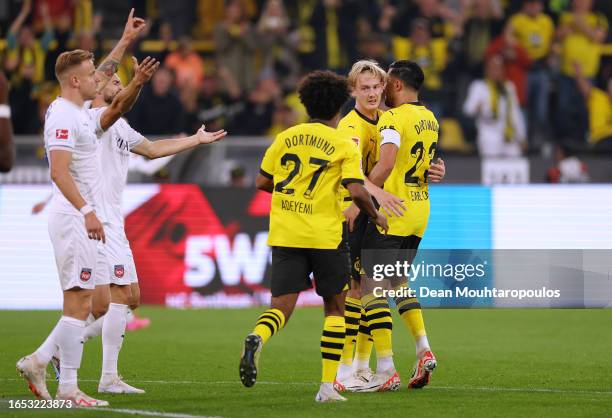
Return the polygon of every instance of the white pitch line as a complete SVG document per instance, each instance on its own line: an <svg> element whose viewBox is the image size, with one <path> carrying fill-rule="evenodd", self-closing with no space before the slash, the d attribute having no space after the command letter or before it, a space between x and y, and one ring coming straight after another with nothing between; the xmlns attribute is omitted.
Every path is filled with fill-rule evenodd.
<svg viewBox="0 0 612 418"><path fill-rule="evenodd" d="M125 409L102 407L90 407L88 408L81 408L81 410L86 411L91 410L95 410L121 413L130 415L153 416L157 417L174 418L220 418L222 417L206 416L194 415L179 413L175 413L156 411L147 410Z"/></svg>
<svg viewBox="0 0 612 418"><path fill-rule="evenodd" d="M520 388L462 386L437 386L433 385L424 390L456 390L471 391L504 392L547 393L571 394L612 395L612 391L576 390L570 390L550 388L530 388L528 387ZM165 385L240 385L240 381L181 381L149 380L133 380L134 383L154 384ZM319 384L318 382L286 382L258 381L256 385L274 385L297 386L315 386ZM23 379L11 378L0 378L0 381L17 381ZM98 382L98 379L78 379L84 382Z"/></svg>

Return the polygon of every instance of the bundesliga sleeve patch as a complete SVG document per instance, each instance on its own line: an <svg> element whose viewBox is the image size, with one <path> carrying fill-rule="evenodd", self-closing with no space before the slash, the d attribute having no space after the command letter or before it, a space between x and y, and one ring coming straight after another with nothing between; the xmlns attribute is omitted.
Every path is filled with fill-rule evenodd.
<svg viewBox="0 0 612 418"><path fill-rule="evenodd" d="M68 140L68 138L69 134L67 129L56 129L56 139L59 140Z"/></svg>
<svg viewBox="0 0 612 418"><path fill-rule="evenodd" d="M80 275L80 280L84 282L85 282L89 281L91 277L92 269L90 268L83 268Z"/></svg>

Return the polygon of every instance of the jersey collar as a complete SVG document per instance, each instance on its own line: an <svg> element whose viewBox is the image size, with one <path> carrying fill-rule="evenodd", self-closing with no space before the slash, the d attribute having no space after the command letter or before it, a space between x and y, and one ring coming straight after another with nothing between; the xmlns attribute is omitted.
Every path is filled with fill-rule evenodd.
<svg viewBox="0 0 612 418"><path fill-rule="evenodd" d="M354 112L355 111L357 115L370 124L375 125L377 125L378 120L374 120L369 118L363 114L356 108L354 108Z"/></svg>

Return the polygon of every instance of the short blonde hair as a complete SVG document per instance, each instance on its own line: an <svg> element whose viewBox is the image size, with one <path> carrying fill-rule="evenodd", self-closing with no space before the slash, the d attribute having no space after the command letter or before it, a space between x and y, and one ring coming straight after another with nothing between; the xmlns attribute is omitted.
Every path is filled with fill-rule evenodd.
<svg viewBox="0 0 612 418"><path fill-rule="evenodd" d="M350 88L355 88L356 86L358 75L368 72L375 76L378 76L383 83L386 82L387 77L387 73L383 70L377 62L372 60L360 60L353 65L348 75L348 81Z"/></svg>
<svg viewBox="0 0 612 418"><path fill-rule="evenodd" d="M94 56L91 52L80 49L75 49L77 50L68 51L61 53L58 57L56 61L55 68L55 74L58 81L64 73L71 68L79 65L83 62L89 60L93 60Z"/></svg>

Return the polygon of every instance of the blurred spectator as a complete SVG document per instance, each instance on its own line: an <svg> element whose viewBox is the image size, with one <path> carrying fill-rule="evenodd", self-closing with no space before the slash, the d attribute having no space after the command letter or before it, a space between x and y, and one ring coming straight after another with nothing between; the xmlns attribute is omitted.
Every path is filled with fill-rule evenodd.
<svg viewBox="0 0 612 418"><path fill-rule="evenodd" d="M432 39L443 38L450 39L456 32L460 22L459 15L440 0L416 0L414 1L402 1L394 14L392 10L393 6L389 5L386 6L387 11L385 16L393 15L391 30L393 34L406 37L410 35L413 19L421 19L426 21L430 30Z"/></svg>
<svg viewBox="0 0 612 418"><path fill-rule="evenodd" d="M505 78L503 58L497 54L487 60L485 70L485 79L473 81L470 86L467 98L464 105L465 114L476 119L477 133L477 142L479 153L482 157L517 157L521 155L521 149L526 139L525 125L513 83Z"/></svg>
<svg viewBox="0 0 612 418"><path fill-rule="evenodd" d="M247 187L246 176L245 168L239 165L240 166L236 166L230 170L230 186L235 187L242 188Z"/></svg>
<svg viewBox="0 0 612 418"><path fill-rule="evenodd" d="M606 17L592 11L592 0L573 0L571 12L566 12L561 15L558 35L562 43L561 48L561 74L558 81L557 116L556 124L558 137L570 139L579 144L584 143L588 117L587 110L575 80L575 63L580 63L583 76L592 81L599 69L600 57L600 45L605 39L607 35L608 23Z"/></svg>
<svg viewBox="0 0 612 418"><path fill-rule="evenodd" d="M173 33L175 37L179 38L190 34L191 29L195 20L195 14L196 0L157 0L157 4L159 8L159 13L163 18L164 22L170 24Z"/></svg>
<svg viewBox="0 0 612 418"><path fill-rule="evenodd" d="M430 29L426 20L422 19L416 19L412 22L412 26L409 38L393 37L393 51L395 59L404 60L404 59L414 61L420 65L425 75L425 81L419 97L424 102L437 118L441 118L443 114L443 103L442 80L441 73L445 69L447 62L447 41L441 37L432 40Z"/></svg>
<svg viewBox="0 0 612 418"><path fill-rule="evenodd" d="M200 39L208 39L212 37L216 24L223 19L225 4L225 0L197 0L197 10L196 8L197 19L194 31L194 36Z"/></svg>
<svg viewBox="0 0 612 418"><path fill-rule="evenodd" d="M170 53L165 60L164 65L176 73L176 85L180 88L186 87L199 90L204 76L204 61L199 54L193 51L190 37L183 36L179 40L178 49L174 52Z"/></svg>
<svg viewBox="0 0 612 418"><path fill-rule="evenodd" d="M532 63L524 48L518 43L511 26L509 24L502 34L492 41L487 49L486 54L487 58L496 55L502 56L504 60L504 72L507 79L514 83L520 105L523 109L527 104L527 71Z"/></svg>
<svg viewBox="0 0 612 418"><path fill-rule="evenodd" d="M40 12L44 19L45 25L45 29L40 41L36 39L32 28L24 23L31 11L31 0L24 0L21 11L10 27L7 38L7 55L5 63L5 69L9 73L12 83L29 82L36 84L43 81L45 77L45 59L51 43L54 39L53 26L48 13L48 8L46 3L41 3Z"/></svg>
<svg viewBox="0 0 612 418"><path fill-rule="evenodd" d="M279 133L297 124L298 116L296 112L288 105L286 103L282 103L277 105L274 111L272 119L272 123L270 129L266 132L267 136L271 138L275 138Z"/></svg>
<svg viewBox="0 0 612 418"><path fill-rule="evenodd" d="M148 55L163 63L168 55L172 52L174 45L172 29L171 25L166 22L162 22L159 26L159 39L155 40L146 39L141 41L138 47L139 48L140 56L146 56ZM147 27L144 31L149 31L151 27Z"/></svg>
<svg viewBox="0 0 612 418"><path fill-rule="evenodd" d="M379 63L383 68L387 68L395 60L390 50L387 46L386 40L383 34L376 33L372 33L362 37L360 44L360 57L364 59L371 59Z"/></svg>
<svg viewBox="0 0 612 418"><path fill-rule="evenodd" d="M217 60L219 67L227 68L242 90L247 91L253 87L256 74L254 66L254 56L257 46L257 40L256 33L248 19L243 4L240 0L232 0L226 7L226 12L225 19L222 23L218 24L215 30L215 37Z"/></svg>
<svg viewBox="0 0 612 418"><path fill-rule="evenodd" d="M471 7L468 16L461 33L462 45L461 49L463 53L462 60L464 69L468 71L474 79L482 76L482 71L486 49L492 40L500 34L503 29L502 12L498 5L497 1L491 0L472 0Z"/></svg>
<svg viewBox="0 0 612 418"><path fill-rule="evenodd" d="M243 110L245 106L241 99L242 99L240 88L230 75L227 69L219 69L217 76L206 77L203 82L199 97L198 104L199 109L198 118L200 122L205 124L209 130L217 130L231 126L235 117Z"/></svg>
<svg viewBox="0 0 612 418"><path fill-rule="evenodd" d="M559 145L557 145L554 153L555 165L547 170L547 176L546 181L549 183L585 183L589 181L588 170L586 164L581 161L573 154L569 148Z"/></svg>
<svg viewBox="0 0 612 418"><path fill-rule="evenodd" d="M260 17L257 27L260 46L263 56L263 66L262 72L271 73L275 74L280 80L283 80L283 86L288 89L293 89L297 83L296 79L299 73L297 56L295 52L297 45L297 40L295 36L290 33L290 22L282 0L268 0L265 4Z"/></svg>
<svg viewBox="0 0 612 418"><path fill-rule="evenodd" d="M549 113L550 72L548 62L555 30L553 20L543 12L543 0L526 0L520 12L512 16L509 23L520 44L526 51L532 62L527 77L527 113L529 117L528 125L530 142L537 146L546 140L548 135Z"/></svg>
<svg viewBox="0 0 612 418"><path fill-rule="evenodd" d="M238 135L264 135L272 123L272 119L276 105L279 101L282 93L276 78L269 76L260 80L257 86L249 95L244 110L235 118L234 123L227 130Z"/></svg>
<svg viewBox="0 0 612 418"><path fill-rule="evenodd" d="M315 48L306 64L311 69L328 69L334 71L340 71L349 67L357 58L357 45L356 31L359 8L355 0L318 0L309 21L314 32Z"/></svg>
<svg viewBox="0 0 612 418"><path fill-rule="evenodd" d="M128 118L133 127L144 135L169 135L181 133L183 125L183 112L181 103L172 89L173 83L173 74L167 67L160 67L154 75L150 84L145 87L133 110L128 114Z"/></svg>
<svg viewBox="0 0 612 418"><path fill-rule="evenodd" d="M11 109L8 103L8 92L9 88L7 79L2 71L0 71L0 172L5 173L10 171L13 165L14 159L14 155L11 120Z"/></svg>
<svg viewBox="0 0 612 418"><path fill-rule="evenodd" d="M580 65L577 64L575 70L577 84L581 92L588 107L589 117L589 142L595 149L603 151L612 151L612 77L608 78L606 85L606 91L604 91L592 86L591 82L584 76Z"/></svg>

